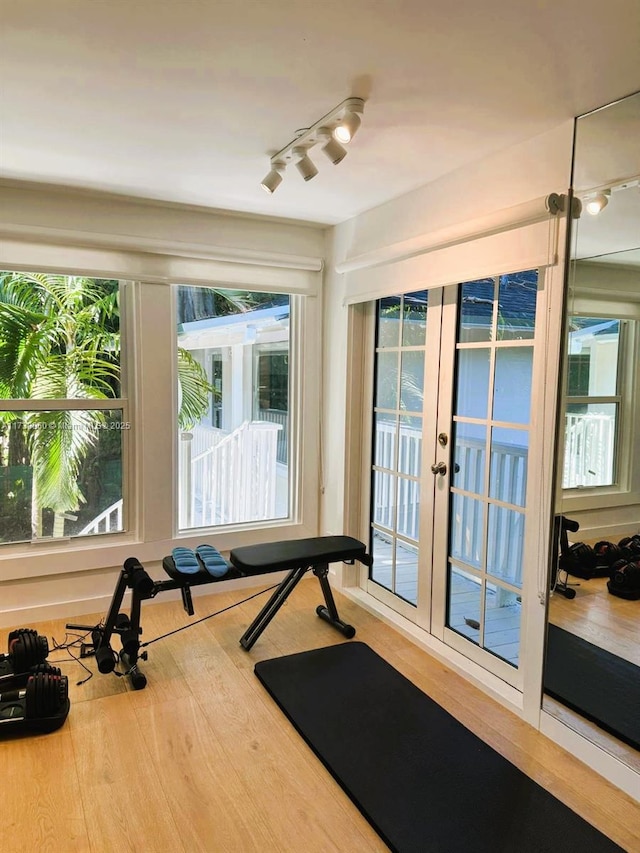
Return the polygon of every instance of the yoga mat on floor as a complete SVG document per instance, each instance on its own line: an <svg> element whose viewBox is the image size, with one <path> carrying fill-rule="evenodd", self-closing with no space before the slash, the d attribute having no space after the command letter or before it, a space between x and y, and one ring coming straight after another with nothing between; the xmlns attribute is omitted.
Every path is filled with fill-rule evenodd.
<svg viewBox="0 0 640 853"><path fill-rule="evenodd" d="M390 848L401 853L587 853L612 853L621 849L473 734L365 644L353 642L256 663L256 675L314 752Z"/></svg>
<svg viewBox="0 0 640 853"><path fill-rule="evenodd" d="M544 681L545 691L551 696L595 723L605 730L640 751L640 667L633 664L557 626L549 624Z"/></svg>

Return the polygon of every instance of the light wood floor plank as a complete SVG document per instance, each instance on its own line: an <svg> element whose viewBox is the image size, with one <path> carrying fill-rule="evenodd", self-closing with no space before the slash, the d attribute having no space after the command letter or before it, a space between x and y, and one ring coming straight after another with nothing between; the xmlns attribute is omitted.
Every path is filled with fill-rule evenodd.
<svg viewBox="0 0 640 853"><path fill-rule="evenodd" d="M384 851L382 842L281 713L252 672L255 661L346 641L314 614L322 598L316 579L304 580L248 654L238 641L267 598L257 599L148 646L149 660L140 666L149 680L146 689L134 692L124 679L96 673L84 686L75 684L85 676L78 662L60 663L70 679L71 713L62 731L50 735L6 741L0 745L0 778L28 780L26 784L3 786L0 846L2 853L41 850L56 853L138 851L164 853L236 851L244 853L324 853L328 851ZM356 626L357 635L484 740L629 851L640 851L640 805L601 779L582 764L354 602L336 594L340 617ZM239 600L248 594L238 591L196 597L196 617L187 617L178 601L145 603L143 610L144 642ZM31 625L60 641L64 638L64 622ZM40 803L35 807L29 802L34 785ZM67 654L60 650L49 657L62 660ZM103 614L76 621L97 622ZM6 632L0 633L0 647L6 644ZM85 661L95 672L94 659Z"/></svg>

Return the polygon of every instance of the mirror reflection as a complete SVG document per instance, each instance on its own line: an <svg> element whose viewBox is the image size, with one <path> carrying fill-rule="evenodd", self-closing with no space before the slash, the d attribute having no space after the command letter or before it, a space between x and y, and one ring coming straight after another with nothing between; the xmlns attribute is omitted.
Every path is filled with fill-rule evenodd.
<svg viewBox="0 0 640 853"><path fill-rule="evenodd" d="M565 331L563 394L559 411L554 564L552 570L543 709L634 768L640 769L640 150L640 92L577 120L573 186L582 208L580 217L574 221Z"/></svg>

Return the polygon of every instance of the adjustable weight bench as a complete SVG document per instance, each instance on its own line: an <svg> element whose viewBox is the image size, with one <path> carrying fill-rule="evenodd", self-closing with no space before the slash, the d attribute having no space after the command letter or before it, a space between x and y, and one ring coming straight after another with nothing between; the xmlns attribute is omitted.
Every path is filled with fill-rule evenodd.
<svg viewBox="0 0 640 853"><path fill-rule="evenodd" d="M188 615L194 615L191 587L231 579L284 571L288 572L241 638L240 643L245 650L249 651L309 569L318 578L326 604L316 607L316 614L348 638L355 636L355 629L340 619L328 579L329 564L338 562L373 564L364 544L349 536L326 536L235 548L230 551L230 562L226 562L212 547L206 545L212 560L203 550L204 558L186 549L174 549L173 555L163 558L163 567L170 580L153 581L136 558L131 557L126 560L119 576L109 610L103 623L95 626L68 624L66 628L91 632L92 644L83 645L81 656L95 655L99 671L105 673L114 671L119 655L110 647L113 634L119 635L122 646L119 657L125 664L134 690L146 686L146 677L138 670L138 658L146 659L146 651L139 655L141 629L140 622L142 601L151 599L163 591L180 589L184 608ZM127 588L132 592L130 615L119 612Z"/></svg>

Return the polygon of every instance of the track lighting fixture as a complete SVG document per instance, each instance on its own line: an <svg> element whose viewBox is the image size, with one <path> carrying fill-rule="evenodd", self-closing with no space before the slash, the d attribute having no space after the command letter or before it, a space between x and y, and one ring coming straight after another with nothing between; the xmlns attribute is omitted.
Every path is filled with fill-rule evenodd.
<svg viewBox="0 0 640 853"><path fill-rule="evenodd" d="M592 215L597 215L607 206L610 194L610 190L605 190L584 199L586 211Z"/></svg>
<svg viewBox="0 0 640 853"><path fill-rule="evenodd" d="M285 164L273 163L270 171L261 183L261 186L267 193L272 194L282 181L282 176L285 168Z"/></svg>
<svg viewBox="0 0 640 853"><path fill-rule="evenodd" d="M298 157L296 164L298 170L305 181L309 181L318 174L318 170L304 148L295 148L293 152L294 157Z"/></svg>
<svg viewBox="0 0 640 853"><path fill-rule="evenodd" d="M322 150L334 165L336 165L342 161L347 154L347 150L336 139L328 130L326 133L321 135L321 139L326 139L326 143L322 146Z"/></svg>
<svg viewBox="0 0 640 853"><path fill-rule="evenodd" d="M317 175L318 170L309 156L309 150L317 144L321 144L323 152L335 166L342 161L348 152L343 145L350 142L360 126L364 105L363 98L348 98L320 119L310 127L296 132L295 138L279 151L271 157L270 171L261 183L262 189L272 194L282 181L284 172L289 163L294 163L304 180L308 181Z"/></svg>

